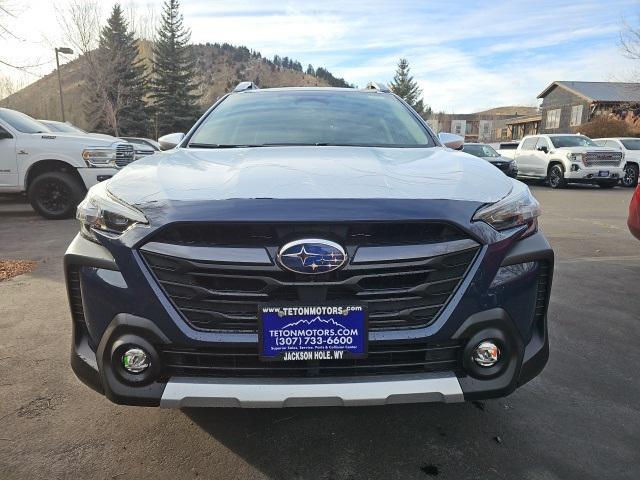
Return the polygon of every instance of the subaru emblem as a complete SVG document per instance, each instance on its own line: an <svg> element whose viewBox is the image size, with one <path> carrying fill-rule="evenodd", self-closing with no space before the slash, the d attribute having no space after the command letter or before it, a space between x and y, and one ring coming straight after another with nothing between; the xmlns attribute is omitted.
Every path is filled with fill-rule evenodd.
<svg viewBox="0 0 640 480"><path fill-rule="evenodd" d="M301 239L285 244L279 251L277 257L278 262L282 268L296 273L307 274L318 274L327 273L338 269L344 265L347 260L347 256L343 248L338 244L327 240L317 239Z"/></svg>

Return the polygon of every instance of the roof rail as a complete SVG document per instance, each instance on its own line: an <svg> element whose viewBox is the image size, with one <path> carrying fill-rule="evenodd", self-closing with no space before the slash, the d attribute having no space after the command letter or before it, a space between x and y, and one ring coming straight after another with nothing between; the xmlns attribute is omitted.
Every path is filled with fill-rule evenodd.
<svg viewBox="0 0 640 480"><path fill-rule="evenodd" d="M381 92L388 93L391 91L390 90L386 84L379 82L369 82L366 87L365 89L368 90L375 90Z"/></svg>
<svg viewBox="0 0 640 480"><path fill-rule="evenodd" d="M241 82L234 88L233 92L240 92L248 90L257 90L258 88L259 87L252 82L248 81L243 81L245 82Z"/></svg>

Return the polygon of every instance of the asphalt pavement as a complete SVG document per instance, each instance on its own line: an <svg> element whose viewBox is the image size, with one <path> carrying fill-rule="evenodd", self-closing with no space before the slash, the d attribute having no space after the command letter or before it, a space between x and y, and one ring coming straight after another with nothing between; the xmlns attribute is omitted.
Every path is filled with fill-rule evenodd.
<svg viewBox="0 0 640 480"><path fill-rule="evenodd" d="M22 199L0 198L0 259L37 260L35 271L0 283L0 479L191 479L432 479L636 479L640 477L640 348L640 243L628 233L625 221L631 190L578 187L557 191L540 186L531 187L544 209L541 225L557 254L549 318L551 351L549 364L540 376L507 398L467 404L421 404L384 407L259 410L208 409L170 410L116 406L80 383L69 369L70 321L63 280L62 255L77 230L77 222L41 220Z"/></svg>

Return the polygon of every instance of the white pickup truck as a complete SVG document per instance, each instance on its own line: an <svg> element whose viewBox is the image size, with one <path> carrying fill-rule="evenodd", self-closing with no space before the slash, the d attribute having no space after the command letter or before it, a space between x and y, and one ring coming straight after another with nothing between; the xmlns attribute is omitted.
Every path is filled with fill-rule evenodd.
<svg viewBox="0 0 640 480"><path fill-rule="evenodd" d="M603 188L611 188L617 185L624 174L625 159L622 151L599 146L590 139L582 135L570 134L552 134L550 135L536 135L524 137L518 146L514 157L518 168L518 177L540 179L545 179L551 188L562 188L568 183L587 183L596 184Z"/></svg>
<svg viewBox="0 0 640 480"><path fill-rule="evenodd" d="M33 208L45 218L57 219L73 217L76 207L83 198L89 187L114 175L121 168L134 160L134 147L129 143L112 137L53 132L43 124L20 112L0 107L0 193L26 193Z"/></svg>

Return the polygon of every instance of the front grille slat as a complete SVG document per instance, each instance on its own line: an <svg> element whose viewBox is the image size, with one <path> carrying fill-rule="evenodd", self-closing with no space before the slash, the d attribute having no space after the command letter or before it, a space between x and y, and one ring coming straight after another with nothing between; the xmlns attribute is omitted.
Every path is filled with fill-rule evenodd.
<svg viewBox="0 0 640 480"><path fill-rule="evenodd" d="M272 257L279 246L292 239L288 235L294 232L298 238L317 236L324 232L328 238L340 242L352 253L364 245L392 245L405 235L408 240L419 240L426 243L438 239L443 244L434 251L450 252L428 258L347 264L343 269L325 274L306 276L286 271L274 264L262 265L223 264L177 257L141 249L141 253L162 288L186 320L195 328L204 330L257 332L257 311L262 303L318 303L363 304L369 311L369 330L381 330L423 327L433 322L460 284L478 253L480 245L455 251L445 242L469 239L457 229L438 223L412 223L330 224L221 225L175 224L152 239L154 243L171 240L162 252L171 251L171 245L197 244L223 248L219 242L225 241L227 247L236 248L250 244L255 247L266 248ZM244 240L240 233L248 235L251 241ZM235 244L226 229L234 233ZM349 242L363 242L349 246Z"/></svg>
<svg viewBox="0 0 640 480"><path fill-rule="evenodd" d="M462 372L462 343L458 341L450 341L445 344L403 343L382 344L376 343L370 345L368 358L347 359L336 361L312 361L284 362L280 361L262 362L259 358L257 346L215 347L192 348L162 345L158 347L166 375L221 377L317 377L417 373L443 371Z"/></svg>

